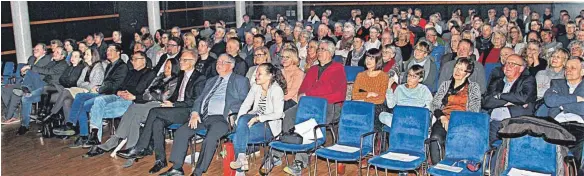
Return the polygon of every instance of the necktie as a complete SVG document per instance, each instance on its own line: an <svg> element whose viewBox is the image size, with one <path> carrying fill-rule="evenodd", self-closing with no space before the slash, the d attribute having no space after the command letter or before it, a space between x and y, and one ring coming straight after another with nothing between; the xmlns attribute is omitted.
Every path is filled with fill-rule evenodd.
<svg viewBox="0 0 584 176"><path fill-rule="evenodd" d="M201 118L202 116L204 120L205 119L208 112L208 105L210 100L214 94L217 90L223 79L221 76L218 81L213 88L205 100L203 104L203 109L201 114Z"/></svg>
<svg viewBox="0 0 584 176"><path fill-rule="evenodd" d="M188 78L185 72L185 75L181 83L181 86L179 90L179 96L177 100L178 101L184 101L184 92L189 79L189 76Z"/></svg>

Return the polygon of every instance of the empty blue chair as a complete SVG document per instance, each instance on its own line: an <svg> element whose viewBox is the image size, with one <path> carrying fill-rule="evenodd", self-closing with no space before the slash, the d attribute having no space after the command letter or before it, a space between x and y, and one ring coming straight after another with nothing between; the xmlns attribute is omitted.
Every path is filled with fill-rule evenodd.
<svg viewBox="0 0 584 176"><path fill-rule="evenodd" d="M347 82L352 83L356 80L356 77L358 73L364 71L364 68L360 66L345 66L345 70L347 81Z"/></svg>
<svg viewBox="0 0 584 176"><path fill-rule="evenodd" d="M374 126L374 116L375 112L373 103L357 101L345 101L340 114L338 141L335 145L347 146L360 150L353 152L346 152L333 150L328 147L317 149L315 153L317 157L325 158L329 163L329 159L337 161L343 162L358 161L360 167L363 156L372 152L373 150ZM315 161L315 174L317 171L317 165ZM328 168L330 174L330 165L327 164ZM361 169L359 169L359 175L361 175Z"/></svg>
<svg viewBox="0 0 584 176"><path fill-rule="evenodd" d="M556 156L557 146L553 144L545 142L542 138L538 137L534 137L527 135L517 138L509 139L508 146L508 152L506 160L506 167L502 174L503 175L507 175L512 168L524 170L532 172L547 174L556 175L557 165L556 160Z"/></svg>
<svg viewBox="0 0 584 176"><path fill-rule="evenodd" d="M426 147L425 142L429 135L429 129L431 121L431 118L429 110L425 108L405 106L396 106L394 109L394 113L389 134L389 146L387 151L368 160L368 164L374 166L376 170L379 168L385 169L385 171L390 170L403 172L410 171L418 172L415 170L423 165L422 164L426 162ZM417 158L410 161L391 160L381 157L391 152L395 154L412 156Z"/></svg>
<svg viewBox="0 0 584 176"><path fill-rule="evenodd" d="M326 128L325 130L326 122L327 104L327 100L323 98L314 97L308 96L304 96L300 98L298 105L298 109L296 114L295 125L306 121L312 118L316 121L323 135L323 137L316 140L316 141L309 144L294 144L286 143L279 141L274 141L269 143L270 151L274 149L285 152L298 153L303 152L310 153L317 149L315 147L323 145L326 139ZM310 166L309 162L306 166ZM309 167L309 174L310 172L310 167Z"/></svg>
<svg viewBox="0 0 584 176"><path fill-rule="evenodd" d="M431 167L428 171L431 175L443 176L452 175L484 175L484 173L479 171L473 172L468 170L463 160L472 161L476 163L481 163L483 171L488 161L484 161L485 155L489 148L488 140L489 138L489 117L487 114L470 112L454 111L451 115L449 122L448 132L446 137L445 146L445 158L437 164L452 166L463 168L462 172L456 173Z"/></svg>
<svg viewBox="0 0 584 176"><path fill-rule="evenodd" d="M14 66L14 62L6 62L5 64L4 62L4 67L2 77L3 75L3 84L10 84L10 78L13 77L15 69Z"/></svg>
<svg viewBox="0 0 584 176"><path fill-rule="evenodd" d="M335 55L333 58L333 61L336 62L340 63L344 65L343 58L343 57L339 55Z"/></svg>

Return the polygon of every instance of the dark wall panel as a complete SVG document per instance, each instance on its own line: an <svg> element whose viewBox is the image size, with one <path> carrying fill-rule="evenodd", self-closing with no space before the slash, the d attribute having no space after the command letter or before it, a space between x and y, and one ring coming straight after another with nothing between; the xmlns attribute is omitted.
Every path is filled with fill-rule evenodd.
<svg viewBox="0 0 584 176"><path fill-rule="evenodd" d="M165 2L160 2L160 6L161 10L171 10L193 8L199 8L219 6L233 6L228 8L212 9L208 9L192 11L183 11L163 13L161 17L162 28L166 29L170 29L174 26L184 27L199 26L203 24L204 20L208 20L212 23L222 20L226 22L235 22L235 13L234 2L224 1L193 1L177 1L167 2L163 1ZM228 27L232 27L229 24Z"/></svg>
<svg viewBox="0 0 584 176"><path fill-rule="evenodd" d="M92 16L108 14L113 14L117 13L116 4L121 2L107 1L80 1L76 2L68 1L29 1L28 4L29 13L29 17L31 21L56 19L65 18L81 17L86 16ZM124 7L127 8L132 8L130 7Z"/></svg>

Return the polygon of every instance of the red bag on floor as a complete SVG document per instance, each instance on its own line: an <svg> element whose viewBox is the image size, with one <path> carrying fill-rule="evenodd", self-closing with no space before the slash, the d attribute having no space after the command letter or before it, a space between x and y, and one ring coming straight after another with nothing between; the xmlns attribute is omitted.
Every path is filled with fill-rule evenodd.
<svg viewBox="0 0 584 176"><path fill-rule="evenodd" d="M231 162L235 160L234 148L233 143L229 142L225 142L224 144L223 142L223 150L221 153L221 154L223 158L222 165L223 163L223 176L235 176L236 172L236 170L231 169L230 164Z"/></svg>

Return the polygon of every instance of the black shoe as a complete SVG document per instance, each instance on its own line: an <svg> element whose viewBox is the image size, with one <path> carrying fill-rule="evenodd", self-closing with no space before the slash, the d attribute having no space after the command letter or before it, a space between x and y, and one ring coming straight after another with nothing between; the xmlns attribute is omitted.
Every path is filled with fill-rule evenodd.
<svg viewBox="0 0 584 176"><path fill-rule="evenodd" d="M87 136L80 136L78 137L77 138L73 144L69 145L69 148L79 148L83 147L84 144L85 146L88 140Z"/></svg>
<svg viewBox="0 0 584 176"><path fill-rule="evenodd" d="M92 146L94 147L91 147L89 151L86 154L82 156L82 158L86 158L98 156L103 154L108 151L106 151L102 149L97 146Z"/></svg>
<svg viewBox="0 0 584 176"><path fill-rule="evenodd" d="M152 174L159 172L161 170L167 166L167 165L166 161L158 160L156 160L153 167L149 170L149 173Z"/></svg>
<svg viewBox="0 0 584 176"><path fill-rule="evenodd" d="M89 134L89 139L87 143L86 143L87 145L82 146L85 148L89 148L96 145L100 145L101 143L99 141L97 133L100 131L97 129L92 129L90 135Z"/></svg>
<svg viewBox="0 0 584 176"><path fill-rule="evenodd" d="M20 127L17 132L17 135L23 135L27 133L29 129L27 127L21 126Z"/></svg>
<svg viewBox="0 0 584 176"><path fill-rule="evenodd" d="M141 158L145 155L143 155L143 150L140 151L134 148L130 148L132 149L127 149L118 151L117 156L118 156L125 159L130 159Z"/></svg>
<svg viewBox="0 0 584 176"><path fill-rule="evenodd" d="M164 172L158 176L183 176L184 174L184 170L183 172L182 168L178 169L170 168L170 169L165 172Z"/></svg>

